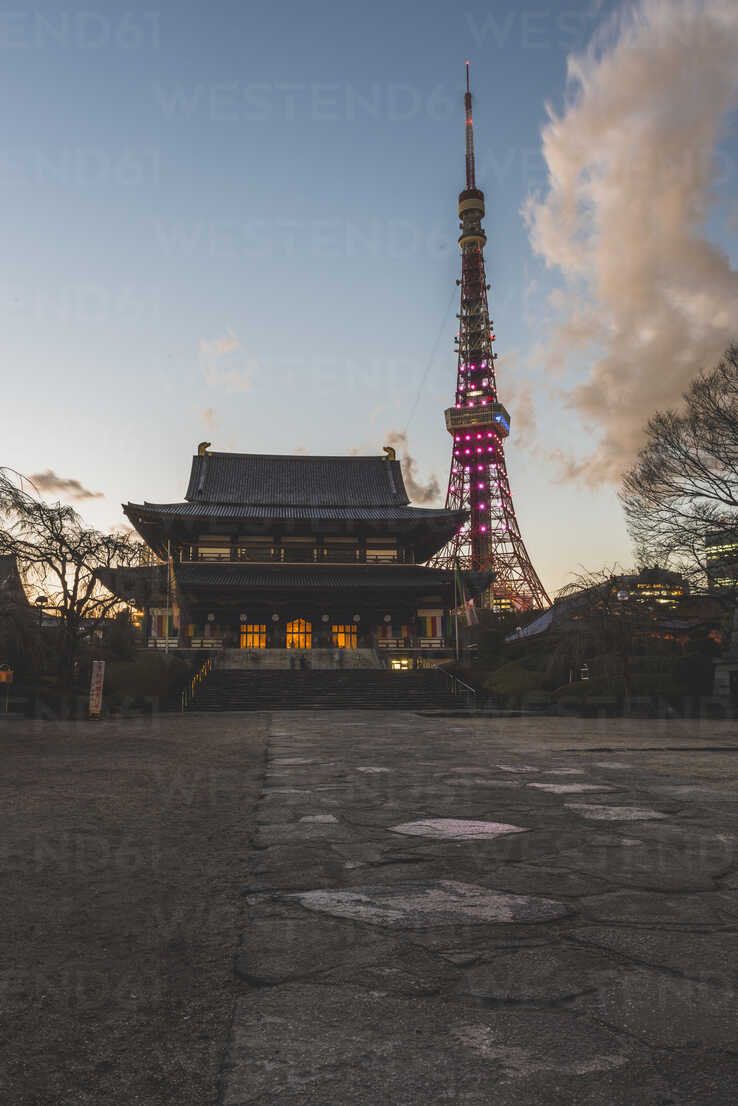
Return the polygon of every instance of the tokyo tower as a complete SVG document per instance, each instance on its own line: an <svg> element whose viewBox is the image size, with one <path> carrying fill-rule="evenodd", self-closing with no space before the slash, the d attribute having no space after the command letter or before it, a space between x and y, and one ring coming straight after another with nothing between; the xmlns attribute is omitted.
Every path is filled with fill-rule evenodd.
<svg viewBox="0 0 738 1106"><path fill-rule="evenodd" d="M433 558L432 565L452 569L458 560L460 569L495 572L493 585L482 595L481 605L501 612L512 609L542 609L551 603L527 553L516 518L505 461L503 443L510 430L510 415L498 399L494 362L497 355L492 351L495 337L489 313L484 256L486 236L481 224L485 211L483 192L476 187L471 94L467 61L465 102L466 188L459 194L460 244L462 264L459 328L457 337L458 357L455 405L445 411L446 429L454 437L446 508L468 512L468 518L450 542Z"/></svg>

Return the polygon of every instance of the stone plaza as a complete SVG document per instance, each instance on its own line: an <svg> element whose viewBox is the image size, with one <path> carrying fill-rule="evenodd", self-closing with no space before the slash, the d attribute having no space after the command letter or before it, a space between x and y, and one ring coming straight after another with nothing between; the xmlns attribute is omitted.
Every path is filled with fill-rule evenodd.
<svg viewBox="0 0 738 1106"><path fill-rule="evenodd" d="M738 740L734 722L469 716L389 711L297 711L174 715L96 723L10 722L2 726L5 890L0 915L6 938L0 964L3 1001L0 1097L19 1106L219 1105L412 1106L442 1103L488 1106L733 1106L736 1082L738 903L736 775Z"/></svg>
<svg viewBox="0 0 738 1106"><path fill-rule="evenodd" d="M735 867L738 820L735 785L738 743L731 723L494 719L305 712L273 715L266 769L250 859L246 917L235 966L247 989L238 1001L224 1079L224 1106L264 1103L326 1104L435 1103L622 1106L727 1106L735 1101L737 1020L738 878Z"/></svg>

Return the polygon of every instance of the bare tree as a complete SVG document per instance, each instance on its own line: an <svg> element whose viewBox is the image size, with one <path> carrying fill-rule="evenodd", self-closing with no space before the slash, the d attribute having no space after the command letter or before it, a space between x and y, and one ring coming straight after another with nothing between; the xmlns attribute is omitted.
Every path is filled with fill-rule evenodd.
<svg viewBox="0 0 738 1106"><path fill-rule="evenodd" d="M663 612L655 599L647 596L633 586L634 575L625 573L616 565L609 569L582 573L557 593L551 630L553 646L549 662L549 671L561 675L569 669L579 669L582 664L597 660L606 670L603 674L622 678L626 696L633 693L633 662L636 655L649 647L649 637L656 627L656 621Z"/></svg>
<svg viewBox="0 0 738 1106"><path fill-rule="evenodd" d="M134 564L139 558L139 544L125 532L108 534L86 527L78 514L70 505L45 503L30 490L28 481L17 479L10 469L0 469L0 555L13 555L26 588L33 594L46 597L45 606L58 616L57 653L60 678L67 683L71 681L75 664L87 642L94 637L106 618L120 608L120 600L108 592L99 582L96 572L101 568Z"/></svg>
<svg viewBox="0 0 738 1106"><path fill-rule="evenodd" d="M729 542L738 536L738 346L732 345L716 368L697 377L685 395L684 410L658 413L648 422L646 442L634 467L625 477L620 497L640 563L667 564L688 576L693 586L706 585L710 574L706 544L707 535L723 536Z"/></svg>

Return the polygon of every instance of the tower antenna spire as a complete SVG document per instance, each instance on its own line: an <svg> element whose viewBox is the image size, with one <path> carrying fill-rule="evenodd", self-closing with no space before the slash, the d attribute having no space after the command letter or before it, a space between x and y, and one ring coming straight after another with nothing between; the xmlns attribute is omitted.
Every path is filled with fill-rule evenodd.
<svg viewBox="0 0 738 1106"><path fill-rule="evenodd" d="M470 66L467 60L466 68L465 118L466 116L465 131L466 153L466 184L468 189L476 187L475 180L475 165L472 110L472 95L470 89Z"/></svg>

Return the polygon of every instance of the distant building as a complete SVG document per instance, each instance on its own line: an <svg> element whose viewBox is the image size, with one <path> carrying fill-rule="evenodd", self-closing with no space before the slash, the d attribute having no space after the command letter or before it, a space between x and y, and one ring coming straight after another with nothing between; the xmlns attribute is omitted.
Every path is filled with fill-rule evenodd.
<svg viewBox="0 0 738 1106"><path fill-rule="evenodd" d="M617 592L618 597L629 599L633 598L656 602L665 606L675 606L689 596L689 584L679 573L656 567L642 569L638 574L628 574L611 577L612 586Z"/></svg>
<svg viewBox="0 0 738 1106"><path fill-rule="evenodd" d="M709 532L705 539L705 553L708 579L710 588L715 591L734 590L738 585L738 531L721 530Z"/></svg>

